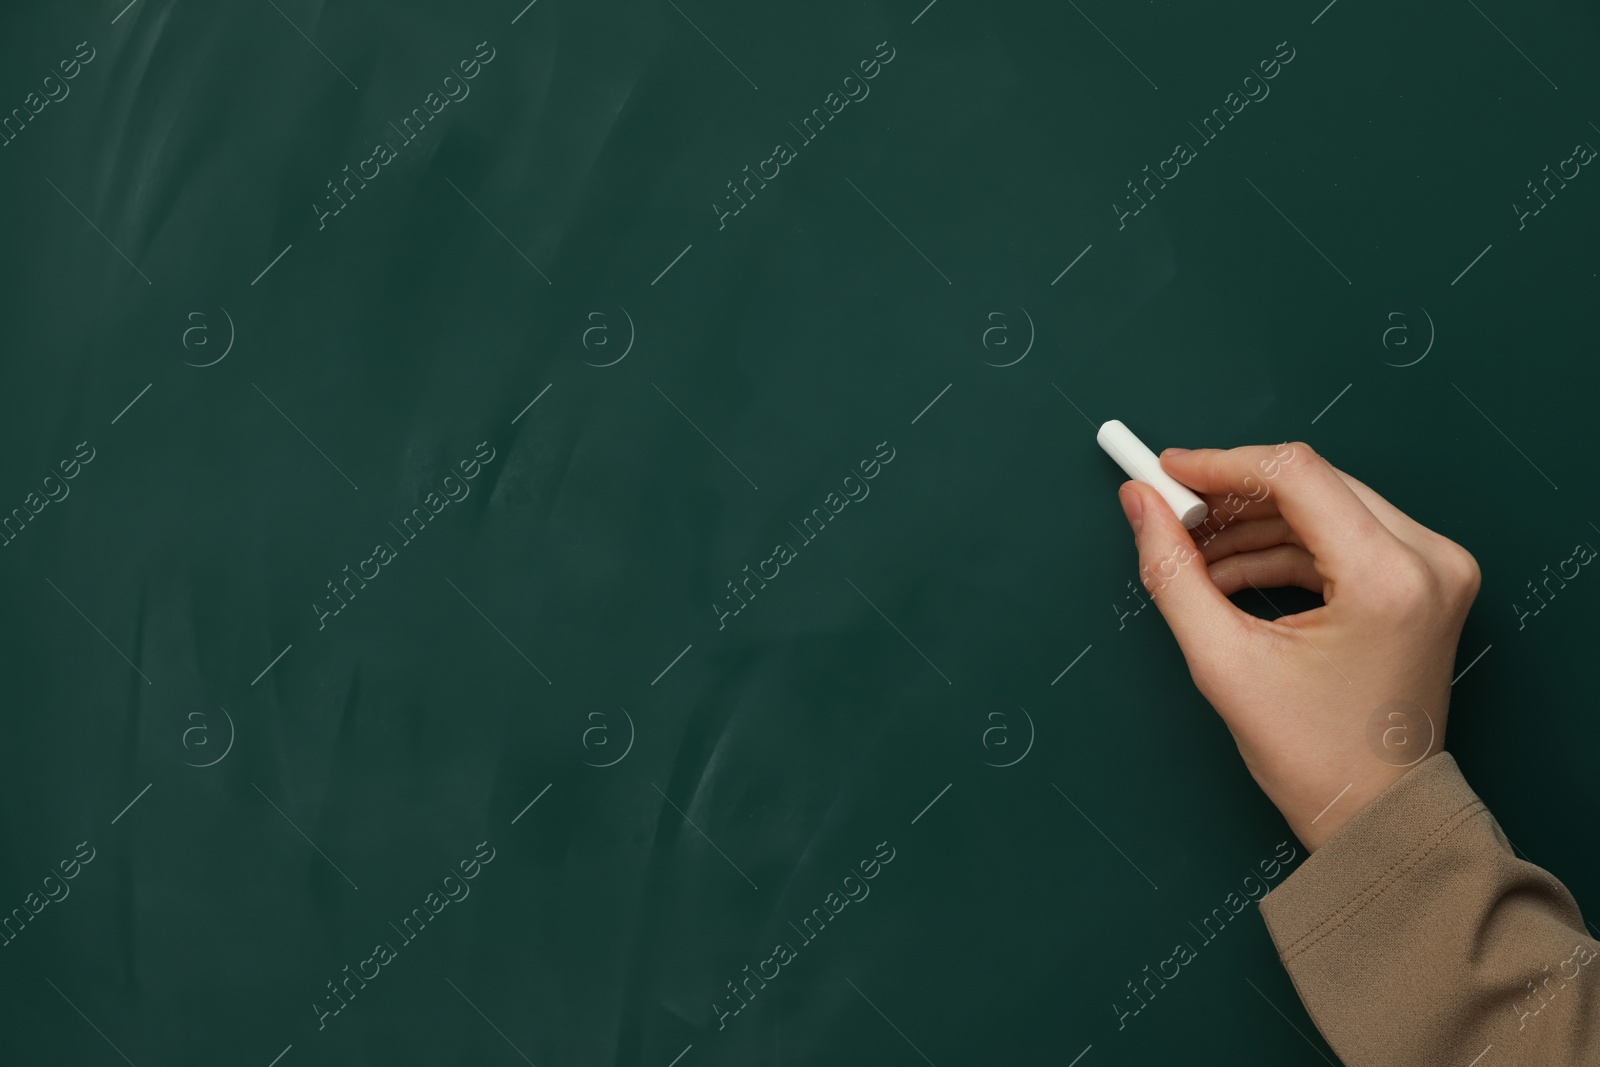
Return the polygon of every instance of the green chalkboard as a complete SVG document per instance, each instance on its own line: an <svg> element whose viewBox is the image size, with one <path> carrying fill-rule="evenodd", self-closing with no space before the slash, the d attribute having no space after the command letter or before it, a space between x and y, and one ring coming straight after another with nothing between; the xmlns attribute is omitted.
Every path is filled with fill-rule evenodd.
<svg viewBox="0 0 1600 1067"><path fill-rule="evenodd" d="M395 2L96 0L11 9L1 38L0 593L4 594L0 1061L7 1063L609 1065L1322 1063L1333 1058L1298 1002L1255 910L1224 903L1282 881L1304 858L1136 589L1137 564L1093 426L1120 417L1157 448L1305 440L1479 557L1486 581L1461 645L1450 746L1519 849L1592 901L1600 864L1568 829L1591 815L1593 578L1534 600L1535 582L1600 532L1586 428L1595 398L1596 10L1577 3L1127 5L927 1L748 6L721 0ZM1180 943L1194 955L1136 1014L1133 987Z"/></svg>

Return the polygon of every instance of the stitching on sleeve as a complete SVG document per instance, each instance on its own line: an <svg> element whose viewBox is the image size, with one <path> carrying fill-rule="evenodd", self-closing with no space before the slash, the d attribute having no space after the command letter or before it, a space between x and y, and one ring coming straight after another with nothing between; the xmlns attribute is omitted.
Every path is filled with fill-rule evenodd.
<svg viewBox="0 0 1600 1067"><path fill-rule="evenodd" d="M1303 936L1280 957L1286 963L1308 951L1353 918L1402 876L1420 863L1452 834L1474 816L1488 813L1482 801L1475 798L1445 818L1410 852L1381 873L1367 886L1310 932Z"/></svg>

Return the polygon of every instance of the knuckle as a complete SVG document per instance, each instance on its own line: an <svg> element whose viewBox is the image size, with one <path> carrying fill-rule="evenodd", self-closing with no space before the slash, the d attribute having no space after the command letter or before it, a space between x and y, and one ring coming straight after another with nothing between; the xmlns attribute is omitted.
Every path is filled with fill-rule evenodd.
<svg viewBox="0 0 1600 1067"><path fill-rule="evenodd" d="M1385 611L1405 615L1413 615L1425 610L1429 605L1437 600L1438 590L1435 577L1421 556L1412 550L1407 549L1394 555L1372 587L1378 604Z"/></svg>
<svg viewBox="0 0 1600 1067"><path fill-rule="evenodd" d="M1297 474L1312 469L1322 462L1322 457L1308 444L1302 441L1294 441L1284 447L1288 454L1280 456L1279 465L1283 470Z"/></svg>
<svg viewBox="0 0 1600 1067"><path fill-rule="evenodd" d="M1481 569L1474 556L1466 549L1453 541L1445 540L1441 555L1442 565L1449 592L1459 601L1469 604L1475 599L1481 588L1482 578Z"/></svg>

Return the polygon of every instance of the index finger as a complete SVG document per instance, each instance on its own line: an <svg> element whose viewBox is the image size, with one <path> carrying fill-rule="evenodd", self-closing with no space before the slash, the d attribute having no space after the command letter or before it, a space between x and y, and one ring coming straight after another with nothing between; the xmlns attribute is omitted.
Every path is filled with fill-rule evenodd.
<svg viewBox="0 0 1600 1067"><path fill-rule="evenodd" d="M1329 463L1302 441L1275 446L1245 446L1226 450L1208 449L1162 454L1161 464L1173 477L1201 494L1219 494L1243 491L1249 483L1266 484L1276 501L1276 509L1316 558L1334 566L1356 566L1394 545L1397 540Z"/></svg>

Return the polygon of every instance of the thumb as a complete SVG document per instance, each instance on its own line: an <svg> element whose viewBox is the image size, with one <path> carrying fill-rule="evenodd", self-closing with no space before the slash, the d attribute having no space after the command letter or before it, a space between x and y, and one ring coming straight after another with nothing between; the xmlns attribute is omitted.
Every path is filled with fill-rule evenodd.
<svg viewBox="0 0 1600 1067"><path fill-rule="evenodd" d="M1188 533L1159 492L1144 482L1128 481L1119 490L1119 499L1134 533L1139 557L1141 581L1172 631L1192 669L1204 662L1218 658L1221 644L1237 636L1241 614L1212 582L1206 562Z"/></svg>

